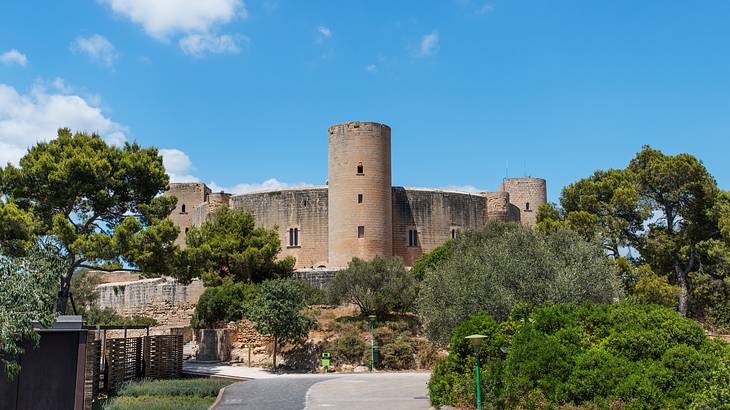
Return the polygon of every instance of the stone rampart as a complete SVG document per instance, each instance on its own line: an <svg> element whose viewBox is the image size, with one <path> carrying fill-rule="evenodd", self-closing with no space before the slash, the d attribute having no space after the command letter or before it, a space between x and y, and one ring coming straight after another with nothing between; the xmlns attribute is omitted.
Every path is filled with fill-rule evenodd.
<svg viewBox="0 0 730 410"><path fill-rule="evenodd" d="M129 282L108 283L97 286L96 291L99 296L98 303L101 308L110 307L122 315L127 316L141 314L152 317L158 321L158 325L167 327L186 326L190 324L190 320L195 306L204 289L202 283L195 278L189 285L183 285L173 279L163 277Z"/></svg>
<svg viewBox="0 0 730 410"><path fill-rule="evenodd" d="M248 211L254 216L256 225L271 229L276 227L281 241L281 250L280 257L292 256L296 258L295 268L314 268L327 265L328 257L328 196L327 187L311 187L305 188L258 192L239 195L231 197L231 207ZM290 232L296 228L296 243L290 237Z"/></svg>

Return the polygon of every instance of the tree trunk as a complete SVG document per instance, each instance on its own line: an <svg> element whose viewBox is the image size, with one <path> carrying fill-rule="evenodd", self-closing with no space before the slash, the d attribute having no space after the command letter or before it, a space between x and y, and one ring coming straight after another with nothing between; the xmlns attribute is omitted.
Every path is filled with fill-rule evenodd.
<svg viewBox="0 0 730 410"><path fill-rule="evenodd" d="M276 368L277 366L276 362L277 350L277 339L275 335L274 334L273 341L273 371L276 372Z"/></svg>
<svg viewBox="0 0 730 410"><path fill-rule="evenodd" d="M688 292L687 275L694 265L695 255L694 249L690 249L690 258L686 267L682 268L679 257L676 253L674 256L674 266L678 281L681 290L678 309L680 314L686 317L688 312L689 290Z"/></svg>
<svg viewBox="0 0 730 410"><path fill-rule="evenodd" d="M680 314L686 317L688 312L688 302L689 296L687 282L687 274L678 264L674 268L677 270L678 280L681 290L678 309Z"/></svg>
<svg viewBox="0 0 730 410"><path fill-rule="evenodd" d="M57 301L56 310L59 315L64 315L66 312L70 291L71 277L70 273L65 275L61 276L60 280L60 284L59 291L57 297Z"/></svg>

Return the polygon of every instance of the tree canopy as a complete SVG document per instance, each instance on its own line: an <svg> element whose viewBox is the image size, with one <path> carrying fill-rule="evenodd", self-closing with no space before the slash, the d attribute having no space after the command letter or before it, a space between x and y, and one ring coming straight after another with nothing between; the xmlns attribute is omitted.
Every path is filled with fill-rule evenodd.
<svg viewBox="0 0 730 410"><path fill-rule="evenodd" d="M444 344L457 324L475 314L485 312L500 322L504 320L517 304L533 307L547 303L607 303L619 299L623 292L614 262L607 258L600 244L588 242L574 232L562 229L548 235L519 225L494 222L489 224L480 232L468 232L454 240L453 246L445 260L434 268L425 272L417 305L429 337L434 342Z"/></svg>
<svg viewBox="0 0 730 410"><path fill-rule="evenodd" d="M547 233L559 227L571 229L590 239L595 238L602 242L611 255L618 258L621 249L638 251L639 256L633 259L635 264L648 264L653 272L666 277L670 283L679 285L681 290L678 300L679 311L685 315L692 306L691 295L697 300L706 299L712 294L730 295L730 283L723 283L730 275L727 262L730 258L730 196L718 189L717 184L700 160L689 154L667 155L646 145L624 169L599 171L566 187L561 193L560 208L553 205L543 206L538 213L538 228ZM704 311L704 303L694 304L694 310ZM725 321L730 326L730 308Z"/></svg>
<svg viewBox="0 0 730 410"><path fill-rule="evenodd" d="M387 315L392 311L402 311L410 309L414 304L416 296L416 282L412 275L407 272L402 260L398 258L383 258L377 255L372 261L365 261L354 257L346 269L338 271L335 278L330 284L328 290L331 300L338 302L345 302L357 305L362 315L375 314L379 316Z"/></svg>
<svg viewBox="0 0 730 410"><path fill-rule="evenodd" d="M2 198L0 240L18 250L18 244L29 241L31 234L44 239L67 261L67 269L61 276L57 307L58 312L65 312L71 278L79 268L98 268L109 263L141 270L149 274L170 274L177 249L173 242L179 231L167 217L175 206L176 198L160 196L169 182L161 158L156 148L142 148L136 144L125 143L124 147L108 146L98 134L74 133L65 128L58 131L58 138L32 146L16 166L8 165L1 171L0 190Z"/></svg>
<svg viewBox="0 0 730 410"><path fill-rule="evenodd" d="M203 223L201 227L191 227L186 236L187 248L185 252L189 261L189 276L200 276L206 286L218 286L227 281L242 282L260 282L266 279L285 277L292 273L295 261L291 256L277 261L277 256L281 249L281 244L276 230L256 227L254 219L248 212L227 207L222 207L214 212L211 219Z"/></svg>
<svg viewBox="0 0 730 410"><path fill-rule="evenodd" d="M18 373L20 367L16 360L16 356L24 352L23 344L29 341L33 345L37 345L40 336L33 330L33 322L37 322L44 326L50 326L56 317L55 304L59 276L67 271L67 260L60 257L53 251L39 244L31 247L23 256L11 256L0 254L0 365L5 368L5 373L12 378Z"/></svg>
<svg viewBox="0 0 730 410"><path fill-rule="evenodd" d="M315 328L317 321L302 312L306 306L306 292L304 283L294 279L274 279L262 282L259 286L259 292L249 313L249 319L253 321L259 333L272 336L274 349L273 356L273 366L276 370L276 356L279 345L286 343L299 343L307 337L309 330Z"/></svg>

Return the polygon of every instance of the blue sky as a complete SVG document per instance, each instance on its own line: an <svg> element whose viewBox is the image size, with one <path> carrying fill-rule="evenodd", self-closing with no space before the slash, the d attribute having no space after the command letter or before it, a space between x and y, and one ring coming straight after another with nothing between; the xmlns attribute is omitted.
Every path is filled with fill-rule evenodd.
<svg viewBox="0 0 730 410"><path fill-rule="evenodd" d="M550 200L556 200L563 186L600 168L621 167L646 143L671 154L688 152L701 158L724 190L730 186L730 1L632 1L592 2L581 1L449 0L425 2L355 1L193 0L92 0L88 1L4 1L0 7L0 162L16 161L30 144L52 137L59 126L98 131L113 143L128 140L165 149L166 163L175 180L199 180L236 191L301 184L322 184L326 178L326 129L331 124L349 120L379 121L393 127L393 184L409 186L445 187L464 186L495 191L509 164L509 176L531 175L547 178Z"/></svg>

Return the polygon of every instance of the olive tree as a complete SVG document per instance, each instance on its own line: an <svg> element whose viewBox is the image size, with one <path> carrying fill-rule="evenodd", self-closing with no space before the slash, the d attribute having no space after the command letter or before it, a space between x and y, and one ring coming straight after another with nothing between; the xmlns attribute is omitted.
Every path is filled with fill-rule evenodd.
<svg viewBox="0 0 730 410"><path fill-rule="evenodd" d="M547 303L573 303L578 304L587 302L604 303L614 301L622 296L622 286L614 263L606 255L600 244L587 241L573 231L561 230L548 234L514 224L495 223L488 224L482 232L468 232L456 239L447 257L433 268L425 271L425 278L421 285L418 303L418 310L423 319L427 334L433 342L445 344L456 325L473 315L483 312L500 321L506 319L515 305L536 306Z"/></svg>

